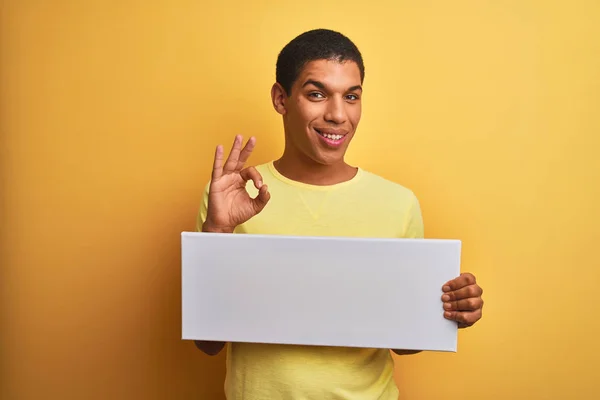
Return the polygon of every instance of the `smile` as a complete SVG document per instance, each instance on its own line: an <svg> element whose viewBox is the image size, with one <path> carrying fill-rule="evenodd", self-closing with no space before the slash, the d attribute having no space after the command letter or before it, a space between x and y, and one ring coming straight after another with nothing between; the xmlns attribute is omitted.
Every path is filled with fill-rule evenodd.
<svg viewBox="0 0 600 400"><path fill-rule="evenodd" d="M320 130L315 128L313 128L315 131L321 138L324 142L331 146L337 146L341 144L344 140L347 134L347 133L343 132L335 131L327 129Z"/></svg>

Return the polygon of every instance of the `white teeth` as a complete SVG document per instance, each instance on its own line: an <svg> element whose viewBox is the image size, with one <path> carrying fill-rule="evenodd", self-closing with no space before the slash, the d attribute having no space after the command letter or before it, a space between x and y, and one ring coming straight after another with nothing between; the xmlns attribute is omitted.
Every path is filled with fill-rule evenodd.
<svg viewBox="0 0 600 400"><path fill-rule="evenodd" d="M317 132L317 133L326 138L337 141L343 138L344 136L345 135L341 135L324 133L315 129Z"/></svg>
<svg viewBox="0 0 600 400"><path fill-rule="evenodd" d="M321 134L325 137L332 140L338 140L342 138L344 136L340 135L323 134Z"/></svg>

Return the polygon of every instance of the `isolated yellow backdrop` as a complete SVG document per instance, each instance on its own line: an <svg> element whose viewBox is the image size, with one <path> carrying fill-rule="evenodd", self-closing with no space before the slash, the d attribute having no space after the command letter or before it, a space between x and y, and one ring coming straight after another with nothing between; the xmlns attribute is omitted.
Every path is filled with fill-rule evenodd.
<svg viewBox="0 0 600 400"><path fill-rule="evenodd" d="M475 273L485 291L484 319L474 328L460 332L458 354L422 354L398 359L397 377L403 399L592 399L597 392L600 331L596 291L600 282L598 270L600 151L600 7L598 2L501 1L277 2L127 1L121 2L4 0L0 23L1 233L1 311L0 398L5 399L223 399L224 356L205 357L190 343L180 341L180 299L179 232L193 229L203 186L208 178L215 144L230 144L234 134L257 135L258 146L252 160L256 164L279 156L283 142L280 118L272 109L269 95L278 50L297 33L316 27L334 28L348 34L360 47L367 62L363 119L348 160L412 188L422 201L427 237L463 239L464 269Z"/></svg>

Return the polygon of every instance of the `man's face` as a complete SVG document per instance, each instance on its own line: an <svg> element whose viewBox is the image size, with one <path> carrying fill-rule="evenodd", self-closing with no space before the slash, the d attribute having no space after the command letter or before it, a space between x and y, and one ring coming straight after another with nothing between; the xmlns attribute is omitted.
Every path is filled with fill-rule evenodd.
<svg viewBox="0 0 600 400"><path fill-rule="evenodd" d="M285 100L284 124L287 138L295 148L303 154L319 164L330 165L342 161L349 144L353 137L361 117L361 97L362 93L360 72L356 63L351 61L340 63L336 61L320 60L308 63L304 68L291 89L291 96Z"/></svg>

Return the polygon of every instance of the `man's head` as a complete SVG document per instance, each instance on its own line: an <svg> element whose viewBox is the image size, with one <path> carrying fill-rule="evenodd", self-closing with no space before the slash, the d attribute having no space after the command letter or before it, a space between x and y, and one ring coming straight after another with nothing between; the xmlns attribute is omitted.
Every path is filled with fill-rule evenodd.
<svg viewBox="0 0 600 400"><path fill-rule="evenodd" d="M305 65L311 61L322 60L328 60L341 62L348 61L355 62L360 71L361 85L364 79L364 66L361 54L353 42L341 33L325 29L315 29L301 34L295 38L284 47L279 54L276 65L276 80L283 88L288 96L291 95L291 91L292 87Z"/></svg>
<svg viewBox="0 0 600 400"><path fill-rule="evenodd" d="M284 47L278 56L276 70L276 81L272 89L272 98L275 109L283 116L286 139L286 152L318 163L330 165L341 161L358 125L361 115L361 104L362 86L364 79L364 67L361 54L353 42L338 32L322 29L317 29L299 35Z"/></svg>

